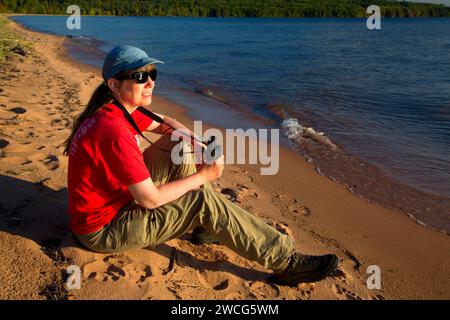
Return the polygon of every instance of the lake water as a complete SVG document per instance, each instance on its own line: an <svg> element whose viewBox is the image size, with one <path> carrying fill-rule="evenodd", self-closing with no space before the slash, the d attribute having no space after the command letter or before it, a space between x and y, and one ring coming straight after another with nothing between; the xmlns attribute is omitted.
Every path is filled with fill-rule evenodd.
<svg viewBox="0 0 450 320"><path fill-rule="evenodd" d="M62 35L73 35L71 55L82 62L100 67L105 53L118 44L128 44L143 48L152 56L166 62L159 67L160 74L156 94L163 95L188 107L194 116L229 128L250 126L256 121L259 126L280 128L291 141L291 146L317 164L321 172L348 185L352 191L370 200L403 210L416 220L437 229L450 232L450 19L382 19L382 30L367 30L365 19L310 19L133 17L81 17L81 30L68 31L65 16L15 16L15 20L32 29ZM304 127L314 128L309 138L305 137ZM81 50L80 45L90 50Z"/></svg>

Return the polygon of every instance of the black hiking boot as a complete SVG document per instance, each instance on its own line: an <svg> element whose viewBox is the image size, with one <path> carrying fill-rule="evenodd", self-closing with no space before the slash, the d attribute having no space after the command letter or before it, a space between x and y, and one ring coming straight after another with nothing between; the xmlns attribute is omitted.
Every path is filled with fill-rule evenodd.
<svg viewBox="0 0 450 320"><path fill-rule="evenodd" d="M207 232L204 228L200 227L196 227L192 232L190 242L197 245L200 244L219 244L221 243L217 240Z"/></svg>
<svg viewBox="0 0 450 320"><path fill-rule="evenodd" d="M328 254L320 256L303 255L299 253L295 252L288 258L289 264L283 273L273 275L270 279L273 283L281 285L297 286L299 283L308 282L313 282L321 280L333 273L336 269L339 261L337 256L333 254Z"/></svg>

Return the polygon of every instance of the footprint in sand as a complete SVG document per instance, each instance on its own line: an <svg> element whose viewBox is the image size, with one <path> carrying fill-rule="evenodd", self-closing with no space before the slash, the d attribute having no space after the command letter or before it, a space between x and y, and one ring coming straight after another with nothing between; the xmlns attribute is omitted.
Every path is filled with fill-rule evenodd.
<svg viewBox="0 0 450 320"><path fill-rule="evenodd" d="M350 280L348 276L350 275L345 272L346 271L341 270L342 267L340 265L337 270L336 270L332 276L334 278L341 281L346 284L349 284L349 280Z"/></svg>
<svg viewBox="0 0 450 320"><path fill-rule="evenodd" d="M239 291L230 293L229 294L225 296L225 300L242 300L243 298L243 294Z"/></svg>
<svg viewBox="0 0 450 320"><path fill-rule="evenodd" d="M221 291L219 290L224 290L230 287L230 284L232 281L228 274L223 272L213 271L201 270L197 272L197 274L200 284L206 288L210 288L211 289Z"/></svg>
<svg viewBox="0 0 450 320"><path fill-rule="evenodd" d="M44 165L50 170L55 170L58 168L59 168L60 163L59 158L54 155L49 155L48 157L43 160Z"/></svg>
<svg viewBox="0 0 450 320"><path fill-rule="evenodd" d="M301 205L296 199L284 194L279 194L272 198L272 203L280 209L283 210L288 210L300 217L306 217L310 215L311 213L310 209L305 206Z"/></svg>
<svg viewBox="0 0 450 320"><path fill-rule="evenodd" d="M9 145L10 143L9 141L4 139L0 139L0 149L2 149Z"/></svg>
<svg viewBox="0 0 450 320"><path fill-rule="evenodd" d="M52 126L62 125L61 124L62 119L53 119L51 123L51 127Z"/></svg>
<svg viewBox="0 0 450 320"><path fill-rule="evenodd" d="M361 297L354 292L338 284L334 284L332 289L338 298L338 299L345 300L363 300Z"/></svg>
<svg viewBox="0 0 450 320"><path fill-rule="evenodd" d="M249 175L247 170L236 168L238 169L233 169L232 168L231 173L233 173L234 179L235 182L239 184L246 184L251 183L255 180Z"/></svg>
<svg viewBox="0 0 450 320"><path fill-rule="evenodd" d="M16 108L9 109L9 111L14 112L16 114L23 114L27 112L28 111L24 108L20 107L14 107Z"/></svg>
<svg viewBox="0 0 450 320"><path fill-rule="evenodd" d="M244 203L249 200L258 198L258 194L244 185L240 184L238 184L236 188L223 188L217 187L217 190L221 193L225 195L230 201L240 203Z"/></svg>
<svg viewBox="0 0 450 320"><path fill-rule="evenodd" d="M16 115L8 119L2 119L2 120L0 124L3 125L20 125L25 120L18 118L18 115Z"/></svg>
<svg viewBox="0 0 450 320"><path fill-rule="evenodd" d="M249 281L245 282L245 287L249 290L249 294L260 300L261 299L275 298L280 296L280 292L279 288L275 285L268 284L258 281Z"/></svg>
<svg viewBox="0 0 450 320"><path fill-rule="evenodd" d="M289 228L288 224L283 222L270 221L266 223L273 227L278 231L289 236L289 237L294 238L294 237L292 230Z"/></svg>
<svg viewBox="0 0 450 320"><path fill-rule="evenodd" d="M82 269L85 278L103 282L110 281L118 281L124 278L132 280L138 285L143 282L152 275L151 266L144 264L135 262L128 257L122 254L116 254L107 256L102 260L97 260L84 265Z"/></svg>
<svg viewBox="0 0 450 320"><path fill-rule="evenodd" d="M220 193L224 194L230 201L234 202L236 201L238 196L238 192L236 190L229 188L224 188L220 190Z"/></svg>
<svg viewBox="0 0 450 320"><path fill-rule="evenodd" d="M127 276L126 275L125 271L120 267L121 264L118 265L120 266L117 266L113 264L112 264L107 268L106 275L109 276L112 281L116 281L123 277Z"/></svg>
<svg viewBox="0 0 450 320"><path fill-rule="evenodd" d="M352 275L347 271L347 268L351 268L353 267L349 264L352 263L347 259L342 259L339 265L337 270L333 273L332 277L337 280L340 281L345 284L348 285L351 283L353 283L354 279Z"/></svg>
<svg viewBox="0 0 450 320"><path fill-rule="evenodd" d="M137 281L134 283L138 284L145 281L148 278L152 276L152 272L150 266L145 264L131 264L129 265L124 267L124 271L129 274L131 279L135 279Z"/></svg>
<svg viewBox="0 0 450 320"><path fill-rule="evenodd" d="M257 199L259 196L257 192L256 192L252 189L242 184L238 184L237 187L238 191L238 202L241 203L245 203L245 202L250 200Z"/></svg>
<svg viewBox="0 0 450 320"><path fill-rule="evenodd" d="M333 292L337 294L341 298L349 300L362 300L363 298L345 287L351 286L354 282L354 277L346 270L350 269L357 270L355 267L355 262L351 259L343 259L340 264L337 270L333 273L332 277L338 282L342 282L342 284L333 284ZM376 295L370 295L368 299L377 300L384 300L385 298L380 294Z"/></svg>
<svg viewBox="0 0 450 320"><path fill-rule="evenodd" d="M301 298L301 299L305 299L307 300L311 299L311 298L315 292L315 283L303 283L298 285L298 293L300 294Z"/></svg>
<svg viewBox="0 0 450 320"><path fill-rule="evenodd" d="M100 261L95 261L85 264L82 268L83 274L85 278L101 280L101 274L105 272L103 269L105 267L103 263Z"/></svg>
<svg viewBox="0 0 450 320"><path fill-rule="evenodd" d="M362 300L362 298L354 292L346 288L354 282L354 278L347 270L352 268L350 259L343 259L337 270L333 274L332 276L335 282L332 287L332 291L335 293L337 298L341 300Z"/></svg>
<svg viewBox="0 0 450 320"><path fill-rule="evenodd" d="M356 271L360 271L362 264L362 263L353 253L348 250L344 249L343 252L347 257L348 258L342 261L343 262L342 264L343 266L345 262L346 267L347 266L351 266L352 269Z"/></svg>

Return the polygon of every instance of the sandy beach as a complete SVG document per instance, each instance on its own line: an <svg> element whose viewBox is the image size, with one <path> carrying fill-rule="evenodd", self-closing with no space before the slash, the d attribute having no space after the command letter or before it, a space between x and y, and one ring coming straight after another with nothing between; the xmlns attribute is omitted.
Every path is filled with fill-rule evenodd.
<svg viewBox="0 0 450 320"><path fill-rule="evenodd" d="M297 250L310 254L336 253L341 261L338 272L332 277L317 283L302 284L295 288L271 284L268 280L270 273L256 263L245 259L222 245L192 245L187 235L151 249L146 248L115 255L97 254L82 248L74 239L68 227L67 204L67 157L62 155L63 143L69 134L73 118L83 109L93 91L102 80L100 70L74 62L66 56L65 43L71 39L29 31L10 21L7 28L32 46L26 55L14 54L0 67L0 240L0 299L221 299L336 299L340 300L367 299L450 299L450 237L417 224L405 214L375 205L352 194L345 186L317 173L313 165L290 149L280 147L280 171L274 176L262 176L258 165L226 165L223 176L213 185L218 192L238 194L232 199L250 212L290 234L295 240ZM192 128L193 120L183 107L157 95L153 102L153 109L176 119ZM68 289L65 285L65 271L70 264L80 266L82 273L81 289ZM380 266L381 274L381 289L369 289L365 281L371 276L365 272L370 265ZM158 137L147 135L152 141Z"/></svg>

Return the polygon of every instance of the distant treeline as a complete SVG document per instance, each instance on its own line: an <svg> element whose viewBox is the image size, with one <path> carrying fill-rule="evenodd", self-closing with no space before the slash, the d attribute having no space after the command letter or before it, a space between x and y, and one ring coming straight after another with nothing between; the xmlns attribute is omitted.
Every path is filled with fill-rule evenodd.
<svg viewBox="0 0 450 320"><path fill-rule="evenodd" d="M443 5L379 0L42 0L0 0L0 12L46 14L67 14L66 10L70 5L75 4L81 8L83 15L116 15L139 16L183 16L206 17L367 17L366 8L372 4L380 6L383 17L437 17L450 16L450 8Z"/></svg>

